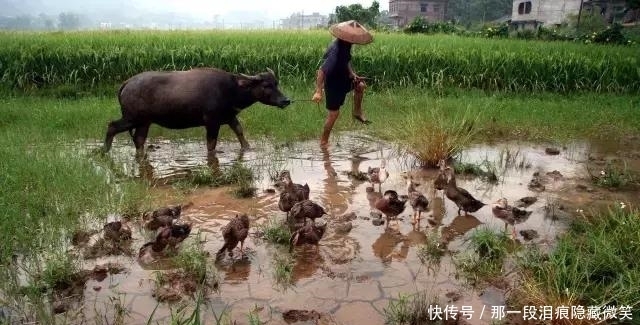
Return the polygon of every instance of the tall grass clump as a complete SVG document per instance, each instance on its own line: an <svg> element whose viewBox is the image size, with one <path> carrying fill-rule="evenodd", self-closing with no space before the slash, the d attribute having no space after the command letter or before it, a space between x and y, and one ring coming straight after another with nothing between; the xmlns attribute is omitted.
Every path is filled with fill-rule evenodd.
<svg viewBox="0 0 640 325"><path fill-rule="evenodd" d="M260 226L263 237L266 241L273 244L288 245L291 235L291 233L286 223L282 221L279 221L272 217L269 222Z"/></svg>
<svg viewBox="0 0 640 325"><path fill-rule="evenodd" d="M454 263L459 274L462 274L471 285L476 285L483 281L489 281L494 277L501 275L504 262L508 254L509 242L509 238L504 231L496 232L489 228L485 227L473 232L469 240L470 247L473 251L466 253L462 253L454 258Z"/></svg>
<svg viewBox="0 0 640 325"><path fill-rule="evenodd" d="M522 284L518 286L516 300L524 305L577 306L614 306L618 308L629 306L634 314L634 321L640 317L637 310L640 306L640 262L638 258L640 251L640 211L630 209L621 205L610 208L608 213L588 218L584 217L574 221L567 233L562 235L553 250L547 253L538 248L528 248L518 261L522 271Z"/></svg>
<svg viewBox="0 0 640 325"><path fill-rule="evenodd" d="M467 147L478 133L475 127L479 114L472 114L470 108L460 115L448 116L442 108L430 108L423 110L412 110L400 115L400 118L389 121L386 128L378 131L381 136L394 142L398 151L402 154L407 153L415 156L424 167L435 167L441 159L448 160Z"/></svg>
<svg viewBox="0 0 640 325"><path fill-rule="evenodd" d="M285 80L312 84L322 55L331 38L325 31L172 31L91 31L68 33L0 33L0 84L5 88L23 90L61 85L71 85L92 90L105 85L118 89L115 85L140 72L148 70L182 70L194 67L212 66L235 72L256 73L271 67ZM373 88L405 87L411 85L430 88L453 87L516 91L611 91L637 92L640 88L638 46L596 46L574 43L460 37L452 35L427 35L394 33L376 35L376 41L367 47L355 48L354 67L361 75L369 77L369 83ZM76 92L65 91L62 96L75 96Z"/></svg>
<svg viewBox="0 0 640 325"><path fill-rule="evenodd" d="M433 296L428 296L426 291L420 291L410 295L404 294L400 294L397 300L391 300L383 310L385 320L385 324L394 325L416 325L443 324L446 319L443 312L438 317L436 312L438 307L442 312L445 307L438 303L437 297Z"/></svg>
<svg viewBox="0 0 640 325"><path fill-rule="evenodd" d="M234 186L233 193L236 197L241 198L252 197L255 193L256 189L254 185L255 178L254 171L238 160L231 165L220 169L216 168L204 167L196 168L189 173L186 178L178 181L178 186L183 187L191 185L198 186L210 186L215 187Z"/></svg>

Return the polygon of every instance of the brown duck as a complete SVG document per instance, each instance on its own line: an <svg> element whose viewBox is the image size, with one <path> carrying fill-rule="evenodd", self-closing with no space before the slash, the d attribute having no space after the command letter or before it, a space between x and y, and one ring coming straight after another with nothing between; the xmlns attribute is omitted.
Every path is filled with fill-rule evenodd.
<svg viewBox="0 0 640 325"><path fill-rule="evenodd" d="M414 182L411 176L407 176L407 192L408 200L414 212L412 224L415 224L420 222L422 212L426 212L428 209L429 202L427 198L421 193L414 188L420 184L415 182Z"/></svg>
<svg viewBox="0 0 640 325"><path fill-rule="evenodd" d="M129 226L125 223L121 221L115 221L107 223L103 226L104 236L105 239L114 241L127 240L132 239L132 232Z"/></svg>
<svg viewBox="0 0 640 325"><path fill-rule="evenodd" d="M288 213L294 205L298 202L309 199L310 188L309 188L308 184L302 185L293 183L291 179L289 171L283 171L280 176L283 186L278 204L279 209L284 212Z"/></svg>
<svg viewBox="0 0 640 325"><path fill-rule="evenodd" d="M222 234L225 242L221 249L217 252L217 256L220 256L224 253L225 249L228 251L229 256L233 256L232 250L233 251L239 242L240 244L240 250L242 255L244 255L243 245L244 241L247 237L250 226L250 222L249 218L247 214L241 214L240 216L236 215L227 225L222 228Z"/></svg>
<svg viewBox="0 0 640 325"><path fill-rule="evenodd" d="M512 234L514 239L516 236L515 224L525 222L533 211L528 211L509 205L506 198L501 198L492 204L492 212L494 216L504 221L505 223L505 232L507 229L508 225L512 225Z"/></svg>
<svg viewBox="0 0 640 325"><path fill-rule="evenodd" d="M182 209L182 205L163 207L155 210L150 213L146 213L143 217L143 220L145 220L144 228L150 230L156 230L162 227L166 227L170 226L180 217Z"/></svg>
<svg viewBox="0 0 640 325"><path fill-rule="evenodd" d="M405 210L406 199L400 199L396 191L392 190L388 190L384 192L383 197L377 200L374 207L386 216L387 227L390 218L395 218Z"/></svg>
<svg viewBox="0 0 640 325"><path fill-rule="evenodd" d="M310 200L303 200L303 201L296 203L292 208L289 213L289 221L297 224L302 223L306 224L307 218L312 220L315 225L315 219L323 217L325 214L329 214L321 206L314 202Z"/></svg>
<svg viewBox="0 0 640 325"><path fill-rule="evenodd" d="M293 251L294 246L300 246L306 244L315 245L317 251L319 248L319 242L323 236L326 229L326 224L320 225L312 224L308 224L296 230L291 236L289 243L289 252Z"/></svg>
<svg viewBox="0 0 640 325"><path fill-rule="evenodd" d="M445 189L445 193L448 198L455 203L458 208L458 216L461 210L465 211L465 215L469 212L475 212L487 204L476 199L466 190L457 186L456 183L454 172L450 167L446 167L445 172L447 176L447 185Z"/></svg>
<svg viewBox="0 0 640 325"><path fill-rule="evenodd" d="M157 256L161 256L166 247L174 248L188 237L191 231L191 224L173 224L170 226L164 227L158 232L154 241L146 243L141 247L138 254L138 258L147 262L154 259Z"/></svg>

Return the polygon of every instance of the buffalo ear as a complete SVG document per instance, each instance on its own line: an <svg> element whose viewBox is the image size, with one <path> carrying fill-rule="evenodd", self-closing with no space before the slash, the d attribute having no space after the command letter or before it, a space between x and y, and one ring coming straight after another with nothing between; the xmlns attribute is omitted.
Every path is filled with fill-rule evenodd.
<svg viewBox="0 0 640 325"><path fill-rule="evenodd" d="M238 78L237 82L238 86L242 87L243 88L249 87L255 84L255 83L260 80L254 77L249 78L245 78L241 77L242 78Z"/></svg>

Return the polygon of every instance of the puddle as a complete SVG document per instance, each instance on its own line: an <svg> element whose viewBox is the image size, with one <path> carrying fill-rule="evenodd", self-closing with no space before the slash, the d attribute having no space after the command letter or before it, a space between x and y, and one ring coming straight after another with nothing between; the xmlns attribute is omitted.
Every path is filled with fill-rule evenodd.
<svg viewBox="0 0 640 325"><path fill-rule="evenodd" d="M561 149L559 154L548 155L543 145L508 143L472 146L462 154L466 162L495 161L499 181L495 184L457 174L457 184L488 205L468 216L458 216L455 204L432 186L437 170L411 170L411 159L394 157L390 148L360 136L345 134L329 153L323 153L314 141L300 143L275 153L269 144L239 156L236 142L219 143L218 165L225 166L238 159L255 168L261 176L257 183L256 197L236 200L226 188L200 188L186 195L181 202L164 202L164 204L191 203L182 212L182 219L193 224L193 233L200 229L206 239L205 249L213 255L223 244L220 228L236 215L245 212L251 216L252 227L244 246L254 253L251 259L217 265L220 280L220 294L209 294L211 308L219 312L228 305L237 324L247 324L247 312L257 306L261 307L261 318L271 324L287 324L293 317L283 318L282 313L291 310L313 310L315 314L308 319L318 319L320 314L330 315L337 324L355 324L366 318L370 324L383 324L383 311L389 299L428 288L445 304L453 291L461 294L452 304L459 308L470 305L477 315L484 308L504 303L503 289L491 287L481 292L474 292L462 286L454 277L455 269L448 254L444 256L439 270L430 270L421 265L415 249L436 232L440 232L450 251L463 250L463 241L473 230L483 226L504 230L504 223L492 215L490 203L505 196L511 204L524 197L536 197L537 201L525 208L533 213L526 221L516 225L519 241L525 243L519 230L534 230L538 235L528 242L551 246L557 235L565 230L567 217L588 206L608 203L614 200L629 202L637 200L637 193L581 190L580 184L591 187L584 179L588 176L585 164L594 153L612 154L586 142L577 142ZM273 218L284 220L285 216L278 208L278 194L265 191L274 187L267 174L271 170L288 169L294 183L307 183L311 189L310 198L324 207L332 216L325 218L329 225L316 254L314 248L297 250L293 278L296 286L286 291L278 290L272 279L272 261L276 248L255 237L256 226ZM189 169L207 164L205 141L180 142L152 139L153 148L144 164L135 163L133 145L123 138L113 144L111 156L132 177L143 177L159 183L184 175ZM424 218L418 230L410 223L412 211L409 204L398 222L392 221L388 229L383 226L374 226L369 218L373 203L380 194L367 191L368 182L348 178L347 172L366 171L368 167L379 167L382 157L386 158L389 179L382 185L382 190L392 189L406 195L406 184L401 172L411 171L420 191L428 198L430 210L425 217L433 217L432 225ZM124 305L130 312L127 324L145 324L158 302L153 298L153 268L140 266L134 257L118 256L116 260L130 271L109 277L109 285L96 292L89 283L84 292L86 306L108 302L114 292L125 293ZM352 212L356 215L350 231L337 232L335 227L338 217ZM161 322L171 315L167 304L161 304L153 318ZM539 193L528 186L536 171L545 190ZM488 312L480 321L475 315L469 324L489 324L492 320ZM552 202L562 207L554 218L545 207ZM134 252L145 241L134 230ZM205 323L212 321L211 313L205 312ZM306 320L297 324L313 324L312 320ZM160 185L158 191L169 191Z"/></svg>

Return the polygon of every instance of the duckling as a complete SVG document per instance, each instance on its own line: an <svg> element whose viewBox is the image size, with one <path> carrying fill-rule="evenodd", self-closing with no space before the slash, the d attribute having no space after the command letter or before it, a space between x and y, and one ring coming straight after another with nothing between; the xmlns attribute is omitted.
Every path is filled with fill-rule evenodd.
<svg viewBox="0 0 640 325"><path fill-rule="evenodd" d="M104 232L104 238L108 240L116 241L117 242L121 240L128 240L132 238L132 232L128 224L121 221L113 221L105 224L103 228Z"/></svg>
<svg viewBox="0 0 640 325"><path fill-rule="evenodd" d="M509 205L506 198L501 198L492 204L492 212L494 216L504 221L505 223L505 232L507 229L508 225L512 225L512 234L513 238L516 238L515 224L525 222L533 211L528 211Z"/></svg>
<svg viewBox="0 0 640 325"><path fill-rule="evenodd" d="M386 216L387 226L390 218L395 218L405 210L406 198L404 200L399 199L397 192L393 190L388 190L384 192L383 197L377 200L375 204L375 208L382 212Z"/></svg>
<svg viewBox="0 0 640 325"><path fill-rule="evenodd" d="M437 166L439 167L439 172L437 176L434 180L434 188L437 190L443 190L446 188L447 182L446 172L445 170L447 166L445 160L440 160Z"/></svg>
<svg viewBox="0 0 640 325"><path fill-rule="evenodd" d="M419 183L414 182L412 177L410 175L407 179L407 186L408 200L410 204L414 211L412 225L420 222L422 212L426 212L428 208L429 202L428 200L423 194L416 190L415 186L419 186Z"/></svg>
<svg viewBox="0 0 640 325"><path fill-rule="evenodd" d="M370 183L374 186L374 184L379 184L379 190L381 193L381 185L388 179L389 175L388 171L386 169L386 159L383 158L381 162L381 166L379 167L373 167L373 168L369 166L368 169L367 173L369 178Z"/></svg>
<svg viewBox="0 0 640 325"><path fill-rule="evenodd" d="M173 224L174 220L178 219L181 216L182 206L180 205L164 207L155 210L150 213L145 213L142 220L145 220L144 228L150 230L156 230L161 227L167 227Z"/></svg>
<svg viewBox="0 0 640 325"><path fill-rule="evenodd" d="M282 192L280 194L280 198L278 204L279 209L284 212L288 213L291 209L295 203L305 200L308 200L310 191L308 184L302 185L293 183L291 179L289 171L283 171L280 176L283 186Z"/></svg>
<svg viewBox="0 0 640 325"><path fill-rule="evenodd" d="M319 249L319 242L323 236L326 229L326 223L321 224L323 225L309 224L304 226L295 231L291 236L289 242L289 252L292 253L294 246L300 246L306 244L316 245L316 251L320 250Z"/></svg>
<svg viewBox="0 0 640 325"><path fill-rule="evenodd" d="M306 225L306 219L308 218L312 220L312 224L315 224L315 219L323 217L323 215L328 214L323 207L314 202L310 200L304 200L295 204L290 211L289 218L290 221L294 221L296 223L304 222L304 225Z"/></svg>
<svg viewBox="0 0 640 325"><path fill-rule="evenodd" d="M241 246L240 247L241 254L244 255L243 245L244 241L247 237L250 226L250 222L249 218L247 214L241 214L240 216L238 215L222 228L222 233L225 243L222 247L217 253L217 256L221 256L224 252L226 248L230 257L234 255L232 252L235 248L239 242Z"/></svg>
<svg viewBox="0 0 640 325"><path fill-rule="evenodd" d="M475 212L487 204L476 199L466 190L462 188L457 187L454 172L450 167L446 167L445 172L447 176L447 185L445 189L445 193L448 198L455 203L458 208L458 216L461 210L465 211L465 216L469 212Z"/></svg>

